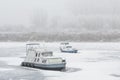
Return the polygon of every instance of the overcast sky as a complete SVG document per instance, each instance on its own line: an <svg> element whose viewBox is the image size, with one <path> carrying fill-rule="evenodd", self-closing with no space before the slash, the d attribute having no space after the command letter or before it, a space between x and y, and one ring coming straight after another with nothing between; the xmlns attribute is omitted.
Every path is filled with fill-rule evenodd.
<svg viewBox="0 0 120 80"><path fill-rule="evenodd" d="M0 26L4 25L8 25L12 24L13 25L18 25L23 24L21 25L29 26L31 23L31 18L36 11L42 10L48 14L50 16L55 16L60 15L65 16L70 15L68 16L72 15L76 16L81 15L119 15L120 13L120 0L0 0Z"/></svg>

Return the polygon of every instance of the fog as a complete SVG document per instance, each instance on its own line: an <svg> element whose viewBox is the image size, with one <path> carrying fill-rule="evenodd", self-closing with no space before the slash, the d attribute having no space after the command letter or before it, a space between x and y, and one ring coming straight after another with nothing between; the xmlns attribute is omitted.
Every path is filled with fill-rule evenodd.
<svg viewBox="0 0 120 80"><path fill-rule="evenodd" d="M120 1L118 0L0 0L0 32L31 32L50 33L73 33L87 33L92 31L93 32L97 32L106 33L106 30L108 33L115 32L119 32L120 28L119 25L120 27Z"/></svg>
<svg viewBox="0 0 120 80"><path fill-rule="evenodd" d="M69 17L73 16L74 17L81 15L119 15L120 13L120 7L119 5L120 1L118 0L0 0L0 25L15 24L22 24L28 26L31 24L31 17L32 17L34 13L40 12L41 10L45 12L45 13L50 16L47 17L54 17L58 16Z"/></svg>

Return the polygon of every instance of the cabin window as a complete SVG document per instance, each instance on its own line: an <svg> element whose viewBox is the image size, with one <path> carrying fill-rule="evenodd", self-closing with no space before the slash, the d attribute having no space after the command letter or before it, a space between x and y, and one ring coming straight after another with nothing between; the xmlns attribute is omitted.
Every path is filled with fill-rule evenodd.
<svg viewBox="0 0 120 80"><path fill-rule="evenodd" d="M46 63L46 60L42 60L42 63Z"/></svg>
<svg viewBox="0 0 120 80"><path fill-rule="evenodd" d="M62 61L62 59L60 58L51 58L53 59L48 59L49 63L61 63Z"/></svg>
<svg viewBox="0 0 120 80"><path fill-rule="evenodd" d="M35 56L37 57L37 52Z"/></svg>
<svg viewBox="0 0 120 80"><path fill-rule="evenodd" d="M49 56L53 56L53 53L51 52L45 52L47 53L42 53L42 56L46 57Z"/></svg>
<svg viewBox="0 0 120 80"><path fill-rule="evenodd" d="M72 46L66 46L66 48L72 48Z"/></svg>
<svg viewBox="0 0 120 80"><path fill-rule="evenodd" d="M39 52L38 57L40 57L40 53Z"/></svg>
<svg viewBox="0 0 120 80"><path fill-rule="evenodd" d="M39 58L38 57L37 62L39 62Z"/></svg>
<svg viewBox="0 0 120 80"><path fill-rule="evenodd" d="M36 58L35 57L34 62L36 62Z"/></svg>

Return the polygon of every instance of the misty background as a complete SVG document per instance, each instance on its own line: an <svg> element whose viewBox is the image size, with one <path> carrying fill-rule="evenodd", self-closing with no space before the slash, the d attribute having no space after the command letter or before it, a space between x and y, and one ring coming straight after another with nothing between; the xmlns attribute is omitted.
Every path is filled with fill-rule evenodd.
<svg viewBox="0 0 120 80"><path fill-rule="evenodd" d="M104 41L120 41L120 0L0 0L0 41Z"/></svg>

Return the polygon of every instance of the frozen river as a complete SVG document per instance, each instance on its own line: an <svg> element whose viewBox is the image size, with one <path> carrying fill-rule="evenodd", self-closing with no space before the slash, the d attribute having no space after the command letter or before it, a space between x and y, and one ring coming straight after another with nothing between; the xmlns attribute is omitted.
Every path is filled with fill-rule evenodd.
<svg viewBox="0 0 120 80"><path fill-rule="evenodd" d="M72 42L73 47L77 48L79 51L80 52L76 54L60 53L59 48L59 43L56 42L52 43L43 43L45 44L47 49L54 51L54 55L64 57L67 61L67 70L66 72L54 71L50 71L37 69L33 69L29 68L21 67L20 64L23 60L23 57L25 57L25 43L19 42L21 43L13 42L1 42L0 45L0 80L64 80L62 79L69 80L74 80L72 79L81 80L120 80L120 43L82 43L78 43Z"/></svg>
<svg viewBox="0 0 120 80"><path fill-rule="evenodd" d="M44 80L43 74L41 74L41 72L37 70L32 70L24 68L22 68L18 66L8 66L7 64L5 65L6 64L2 65L4 64L0 65L0 80ZM1 61L0 63L2 63Z"/></svg>

